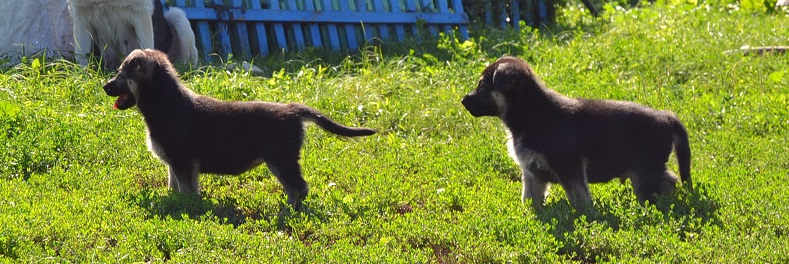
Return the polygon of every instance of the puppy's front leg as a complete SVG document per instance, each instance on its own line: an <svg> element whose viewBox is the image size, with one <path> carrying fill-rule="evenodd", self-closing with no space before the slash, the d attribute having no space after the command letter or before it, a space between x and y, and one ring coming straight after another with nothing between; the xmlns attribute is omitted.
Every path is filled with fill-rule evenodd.
<svg viewBox="0 0 789 264"><path fill-rule="evenodd" d="M199 168L199 164L194 161L190 162L178 162L169 164L169 187L174 190L176 185L178 192L186 194L200 194L200 189L198 180Z"/></svg>
<svg viewBox="0 0 789 264"><path fill-rule="evenodd" d="M552 167L557 168L556 172L560 183L563 187L572 206L578 209L592 208L592 200L588 184L586 172L586 162L579 159L566 158L562 163ZM572 160L578 160L578 162L572 162Z"/></svg>
<svg viewBox="0 0 789 264"><path fill-rule="evenodd" d="M529 168L523 168L521 180L522 180L522 203L525 203L527 199L532 199L532 207L537 208L541 208L548 191L549 183L536 176Z"/></svg>
<svg viewBox="0 0 789 264"><path fill-rule="evenodd" d="M177 178L171 166L168 166L168 179L169 181L168 186L170 190L174 192L178 192L179 190L179 188Z"/></svg>

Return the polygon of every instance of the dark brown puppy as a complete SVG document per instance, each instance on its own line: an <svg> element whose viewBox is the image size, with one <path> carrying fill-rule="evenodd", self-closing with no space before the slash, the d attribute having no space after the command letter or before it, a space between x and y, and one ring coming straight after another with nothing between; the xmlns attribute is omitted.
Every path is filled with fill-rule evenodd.
<svg viewBox="0 0 789 264"><path fill-rule="evenodd" d="M629 102L579 99L569 98L545 87L525 61L511 57L504 57L485 69L475 90L465 96L461 102L473 116L498 116L508 129L511 136L508 146L512 156L522 169L522 201L531 198L535 207L542 205L550 183L558 183L563 186L571 203L577 208L591 205L591 196L587 183L607 182L615 178L630 178L638 199L642 203L647 200L654 203L654 194L665 194L673 190L678 179L665 168L673 146L677 156L681 179L690 185L690 152L686 130L674 114Z"/></svg>
<svg viewBox="0 0 789 264"><path fill-rule="evenodd" d="M206 173L238 175L265 162L270 170L283 185L288 197L288 202L297 210L308 192L308 185L302 177L299 163L300 153L304 135L303 121L311 121L332 133L349 137L372 135L376 131L368 128L352 128L336 123L313 108L298 103L284 104L268 102L227 102L196 94L182 85L175 70L164 53L150 49L133 51L120 66L118 74L102 87L109 96L118 96L114 107L123 110L137 105L146 122L149 149L161 160L167 163L169 171L169 188L182 193L199 193L198 173Z"/></svg>

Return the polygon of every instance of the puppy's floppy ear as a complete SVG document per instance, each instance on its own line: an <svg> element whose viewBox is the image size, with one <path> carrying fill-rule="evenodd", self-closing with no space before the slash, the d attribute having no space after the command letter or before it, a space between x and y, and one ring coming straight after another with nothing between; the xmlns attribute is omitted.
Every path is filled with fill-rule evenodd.
<svg viewBox="0 0 789 264"><path fill-rule="evenodd" d="M505 90L512 89L513 85L522 81L523 81L535 78L530 67L522 61L509 59L506 61L500 61L493 73L492 85L494 90Z"/></svg>
<svg viewBox="0 0 789 264"><path fill-rule="evenodd" d="M124 67L125 69L135 73L144 75L148 70L147 55L143 51L138 49L133 51L128 55L126 60L124 63Z"/></svg>
<svg viewBox="0 0 789 264"><path fill-rule="evenodd" d="M509 63L505 62L498 64L492 75L492 84L493 90L501 90L507 84L515 81L512 79L510 67Z"/></svg>
<svg viewBox="0 0 789 264"><path fill-rule="evenodd" d="M142 70L141 59L137 57L132 57L128 62L127 67L134 72L139 72Z"/></svg>
<svg viewBox="0 0 789 264"><path fill-rule="evenodd" d="M140 58L134 58L135 64L135 71L139 73L139 72L143 72L143 66Z"/></svg>
<svg viewBox="0 0 789 264"><path fill-rule="evenodd" d="M123 63L122 65L123 69L124 70L132 72L137 72L141 69L140 60L138 57L133 57L129 56Z"/></svg>

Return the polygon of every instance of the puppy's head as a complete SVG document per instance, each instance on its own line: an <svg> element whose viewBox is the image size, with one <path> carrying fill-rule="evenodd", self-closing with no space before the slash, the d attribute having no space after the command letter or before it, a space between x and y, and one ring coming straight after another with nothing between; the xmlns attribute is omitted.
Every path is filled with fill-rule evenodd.
<svg viewBox="0 0 789 264"><path fill-rule="evenodd" d="M462 99L462 103L467 110L475 117L488 116L496 116L503 117L513 104L517 104L519 99L527 89L533 89L537 84L536 77L530 66L524 61L520 59L512 57L502 57L484 70L479 80L476 88Z"/></svg>
<svg viewBox="0 0 789 264"><path fill-rule="evenodd" d="M131 52L122 63L117 74L106 83L103 88L106 94L110 96L117 97L114 107L121 110L127 109L136 105L143 91L142 87L147 86L150 81L153 77L154 72L158 71L162 67L167 67L168 62L161 62L161 56L166 59L166 55L158 51L149 49L143 50L138 49Z"/></svg>

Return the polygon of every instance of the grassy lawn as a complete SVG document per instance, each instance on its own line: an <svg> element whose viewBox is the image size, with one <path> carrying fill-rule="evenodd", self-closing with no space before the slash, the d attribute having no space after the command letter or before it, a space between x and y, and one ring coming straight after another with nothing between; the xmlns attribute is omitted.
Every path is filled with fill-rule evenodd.
<svg viewBox="0 0 789 264"><path fill-rule="evenodd" d="M111 74L62 62L29 58L17 67L0 69L0 260L8 262L179 262L336 263L601 262L688 263L789 262L789 56L781 55L746 56L724 52L744 46L787 45L789 41L789 16L782 13L746 11L735 6L677 5L628 10L610 9L597 20L574 9L563 9L557 25L549 29L504 32L475 29L474 38L466 43L443 39L423 45L385 45L349 55L317 51L276 55L256 61L267 72L261 77L209 66L181 70L184 82L196 92L227 100L258 100L307 103L342 123L379 129L378 135L354 139L339 138L310 125L300 164L311 189L303 212L288 212L282 187L264 165L240 176L202 175L203 196L199 199L168 192L165 166L147 151L143 119L136 109L112 110L113 100L100 89ZM571 209L561 187L553 186L545 208L538 213L520 202L520 171L507 154L505 132L497 118L473 118L459 103L463 95L473 89L483 68L505 53L527 59L548 86L568 96L627 100L675 112L689 129L695 190L682 189L650 206L639 205L630 185L615 181L591 186L596 213L582 214ZM673 157L669 166L676 171Z"/></svg>

